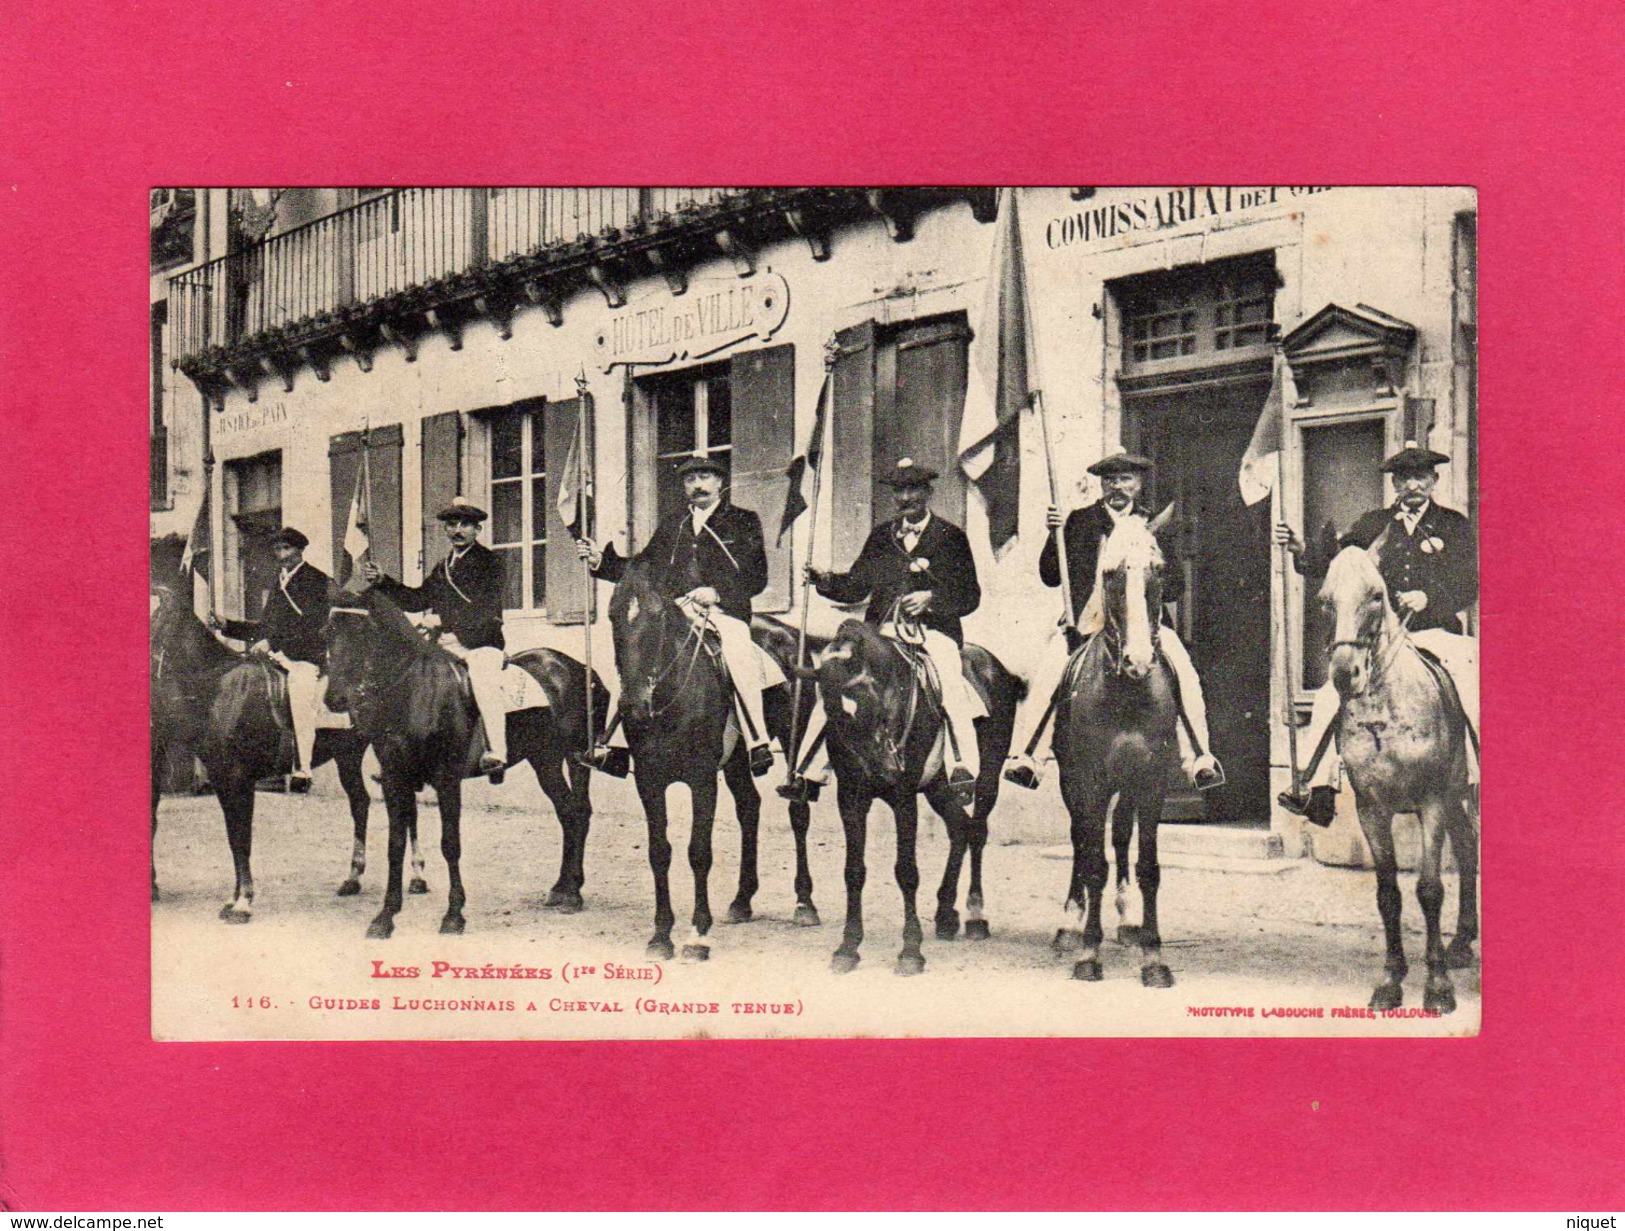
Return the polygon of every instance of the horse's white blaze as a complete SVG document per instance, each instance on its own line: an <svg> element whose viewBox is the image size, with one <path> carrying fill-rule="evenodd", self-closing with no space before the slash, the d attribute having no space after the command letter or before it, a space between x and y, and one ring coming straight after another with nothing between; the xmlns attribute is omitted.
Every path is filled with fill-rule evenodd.
<svg viewBox="0 0 1625 1231"><path fill-rule="evenodd" d="M856 700L842 693L840 699L841 707L848 716L855 716L858 709L858 704Z"/></svg>
<svg viewBox="0 0 1625 1231"><path fill-rule="evenodd" d="M1126 622L1124 652L1126 660L1137 669L1149 670L1153 657L1151 629L1144 593L1144 567L1132 565L1126 568Z"/></svg>
<svg viewBox="0 0 1625 1231"><path fill-rule="evenodd" d="M640 610L640 604L638 599L634 597L629 604L626 613L626 623L632 623L638 621Z"/></svg>

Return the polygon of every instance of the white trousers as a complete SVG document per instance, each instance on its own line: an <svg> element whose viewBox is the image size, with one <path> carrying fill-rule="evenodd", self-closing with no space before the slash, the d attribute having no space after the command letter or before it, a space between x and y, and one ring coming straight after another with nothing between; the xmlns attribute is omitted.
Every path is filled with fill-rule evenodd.
<svg viewBox="0 0 1625 1231"><path fill-rule="evenodd" d="M941 685L944 716L952 731L952 738L945 741L945 761L951 767L962 766L974 777L979 776L980 762L975 721L987 714L979 695L965 678L962 651L953 639L936 630L922 629L922 648L930 660ZM826 718L822 704L815 704L800 743L802 754L825 730ZM807 776L820 781L827 777L828 765L827 750L822 749L806 768ZM884 626L883 631L890 635L890 626Z"/></svg>
<svg viewBox="0 0 1625 1231"><path fill-rule="evenodd" d="M291 659L281 654L274 654L273 659L286 672L290 711L297 756L297 768L310 774L317 727L317 720L322 708L321 672L317 664Z"/></svg>
<svg viewBox="0 0 1625 1231"><path fill-rule="evenodd" d="M1465 712L1475 731L1479 730L1480 710L1478 647L1476 639L1441 629L1430 629L1408 634L1412 642L1438 657L1455 686ZM1328 682L1315 692L1310 721L1299 741L1300 753L1310 757L1327 728L1336 718L1339 708L1339 697L1334 685ZM1307 786L1338 786L1340 782L1340 762L1335 745L1331 743ZM1479 765L1468 740L1469 781L1478 782Z"/></svg>
<svg viewBox="0 0 1625 1231"><path fill-rule="evenodd" d="M506 656L504 650L494 647L482 647L470 650L461 646L454 637L442 637L440 646L466 663L475 704L485 729L488 746L492 755L507 762L506 723L507 709L502 686L502 673L505 668Z"/></svg>
<svg viewBox="0 0 1625 1231"><path fill-rule="evenodd" d="M1013 754L1024 754L1056 691L1061 685L1070 658L1063 630L1058 630L1046 646L1029 682L1029 691L1018 709L1011 749ZM1204 695L1200 679L1187 650L1175 631L1166 625L1158 625L1159 648L1178 680L1181 707L1197 737L1203 752L1212 752ZM1178 735L1183 760L1187 767L1198 753L1191 746L1183 724L1179 724Z"/></svg>
<svg viewBox="0 0 1625 1231"><path fill-rule="evenodd" d="M767 678L763 655L753 641L748 623L730 615L715 606L704 612L697 606L679 599L678 605L693 623L715 629L718 635L720 652L755 733L753 738L747 730L740 731L750 747L768 742L763 703L763 691L785 681ZM613 717L619 700L620 684L617 673L613 678L606 678L609 698L606 712ZM623 727L611 738L614 744L624 747L625 737Z"/></svg>

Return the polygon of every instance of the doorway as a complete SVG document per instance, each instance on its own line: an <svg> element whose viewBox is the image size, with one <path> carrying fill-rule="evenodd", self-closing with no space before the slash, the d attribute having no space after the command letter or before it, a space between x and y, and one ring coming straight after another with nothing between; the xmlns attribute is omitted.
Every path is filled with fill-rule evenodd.
<svg viewBox="0 0 1625 1231"><path fill-rule="evenodd" d="M1242 502L1237 481L1242 459L1270 386L1268 370L1253 376L1135 400L1125 405L1125 422L1155 466L1148 485L1149 506L1157 511L1174 501L1171 566L1184 584L1175 625L1202 679L1214 751L1226 768L1227 784L1198 794L1179 773L1165 807L1164 820L1268 826L1271 599L1269 501L1250 508Z"/></svg>

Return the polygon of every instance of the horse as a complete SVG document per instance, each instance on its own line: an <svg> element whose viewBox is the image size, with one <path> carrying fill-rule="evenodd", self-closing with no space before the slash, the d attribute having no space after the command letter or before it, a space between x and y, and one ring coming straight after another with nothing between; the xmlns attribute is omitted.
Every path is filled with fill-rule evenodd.
<svg viewBox="0 0 1625 1231"><path fill-rule="evenodd" d="M649 835L649 859L655 882L655 931L646 948L650 956L667 961L675 955L669 876L672 849L668 838L667 787L678 782L688 786L693 807L688 859L695 879L694 911L682 954L687 960L708 961L715 940L708 891L719 770L733 796L742 838L738 889L727 913L731 923L753 919L753 897L759 887L756 859L761 800L749 767L746 743L730 725L734 710L727 681L700 628L656 585L649 562L639 556L628 563L608 606L621 685L620 716L633 756L635 784L644 809ZM803 926L819 925L807 853L810 807L806 802L791 802L790 812L796 847L794 923ZM788 670L793 669L794 634L780 623L755 619L752 636ZM792 701L775 687L764 697L764 715L770 734L787 749L791 746ZM810 688L801 705L801 731L811 707Z"/></svg>
<svg viewBox="0 0 1625 1231"><path fill-rule="evenodd" d="M1417 812L1421 818L1422 846L1417 892L1426 927L1424 1010L1449 1014L1457 1007L1449 969L1471 967L1478 932L1478 851L1476 827L1465 802L1469 795L1466 719L1452 683L1417 651L1394 608L1378 567L1388 530L1368 549L1346 547L1331 561L1318 598L1331 622L1329 676L1342 701L1335 728L1340 756L1355 793L1359 820L1375 865L1378 909L1387 939L1384 973L1369 1002L1372 1009L1387 1010L1401 1006L1407 966L1401 932L1401 904L1392 821L1397 812ZM1451 842L1459 872L1459 912L1455 934L1448 948L1441 939L1441 914L1444 892L1440 871L1445 840Z"/></svg>
<svg viewBox="0 0 1625 1231"><path fill-rule="evenodd" d="M988 702L989 715L976 724L981 766L969 815L948 786L939 744L946 734L941 710L924 691L911 654L871 625L848 619L816 661L819 693L826 712L828 752L837 778L837 796L845 837L846 917L842 940L830 963L837 973L851 972L859 963L863 938L862 895L866 877L865 852L868 814L875 798L891 807L897 830L896 876L904 905L903 948L897 959L897 974L923 973L922 932L915 901L919 880L916 854L917 796L922 793L946 825L951 847L938 895L935 923L938 939L954 939L961 925L956 903L965 854L971 858L965 933L971 939L988 938L981 877L989 816L1000 792L1000 769L1008 752L1022 684L984 648L967 644L962 651L967 668Z"/></svg>
<svg viewBox="0 0 1625 1231"><path fill-rule="evenodd" d="M251 866L255 782L289 768L282 726L273 710L273 665L235 653L220 642L194 613L189 602L169 586L156 584L151 588L159 601L149 628L152 834L155 840L163 772L171 749L191 749L201 759L223 812L236 875L235 895L219 912L221 920L238 925L252 920L254 890ZM350 806L354 838L350 872L337 891L341 897L359 893L364 866L369 800L361 768L367 742L351 730L319 729L311 768L333 759ZM414 872L422 871L413 833ZM159 898L155 867L152 871L152 900Z"/></svg>
<svg viewBox="0 0 1625 1231"><path fill-rule="evenodd" d="M377 752L390 827L388 883L382 907L367 929L368 938L388 939L402 905L402 865L408 833L416 831L417 791L427 784L435 788L441 820L441 848L449 873L448 905L439 929L443 935L464 932L466 896L460 869L461 784L464 777L477 776L479 720L461 662L425 637L381 590L364 590L357 606L335 606L329 616L327 705L348 711L357 728ZM529 672L548 696L550 705L507 715L508 766L527 760L555 810L563 835L559 874L543 905L572 914L583 910L584 854L591 817L588 770L574 759L591 745L584 712L587 673L581 663L554 650L533 649L510 656L512 667ZM591 681L598 714L608 694L596 677Z"/></svg>
<svg viewBox="0 0 1625 1231"><path fill-rule="evenodd" d="M1176 677L1158 649L1157 623L1161 608L1163 558L1155 535L1172 507L1150 523L1139 517L1122 518L1101 546L1096 587L1105 624L1075 654L1056 701L1053 743L1059 765L1061 794L1069 815L1073 862L1063 921L1054 941L1058 952L1080 949L1072 977L1087 981L1101 981L1102 904L1107 880L1105 834L1107 813L1112 807L1112 841L1117 873L1118 912L1123 915L1129 887L1129 845L1138 828L1138 855L1134 871L1144 910L1136 935L1141 953L1141 983L1148 988L1172 988L1173 975L1162 959L1158 907L1159 886L1158 831L1169 776L1178 763L1177 727L1179 708Z"/></svg>

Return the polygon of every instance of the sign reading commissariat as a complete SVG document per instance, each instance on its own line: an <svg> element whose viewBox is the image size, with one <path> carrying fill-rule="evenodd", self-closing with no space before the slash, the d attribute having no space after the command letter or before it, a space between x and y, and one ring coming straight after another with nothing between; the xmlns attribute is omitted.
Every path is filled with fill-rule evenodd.
<svg viewBox="0 0 1625 1231"><path fill-rule="evenodd" d="M680 299L660 290L628 302L595 336L599 367L606 372L619 365L656 366L678 361L706 358L751 339L767 340L784 324L789 308L789 287L782 274L764 270L749 278L696 279Z"/></svg>

